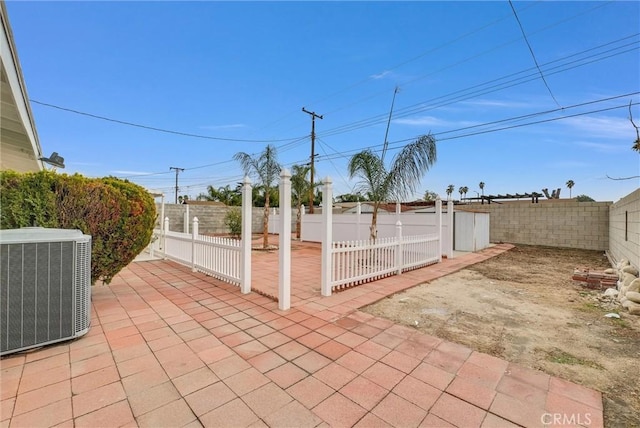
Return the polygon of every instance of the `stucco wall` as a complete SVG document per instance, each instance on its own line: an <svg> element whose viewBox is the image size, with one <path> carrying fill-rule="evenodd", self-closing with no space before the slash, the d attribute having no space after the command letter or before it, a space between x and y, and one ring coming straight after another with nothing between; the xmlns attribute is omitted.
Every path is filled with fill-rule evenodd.
<svg viewBox="0 0 640 428"><path fill-rule="evenodd" d="M609 208L612 202L579 202L575 200L540 200L537 204L527 200L487 204L456 205L456 210L465 210L485 212L490 212L490 242L502 242L597 250L607 250L609 246Z"/></svg>
<svg viewBox="0 0 640 428"><path fill-rule="evenodd" d="M612 256L617 260L624 258L629 260L634 267L640 268L640 188L616 202L610 207L609 232L610 239L609 250Z"/></svg>

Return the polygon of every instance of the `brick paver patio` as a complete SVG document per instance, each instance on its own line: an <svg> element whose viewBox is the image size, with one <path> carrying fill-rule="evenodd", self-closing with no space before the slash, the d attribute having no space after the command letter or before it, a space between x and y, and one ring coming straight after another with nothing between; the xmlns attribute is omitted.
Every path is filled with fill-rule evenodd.
<svg viewBox="0 0 640 428"><path fill-rule="evenodd" d="M242 295L237 288L167 261L134 262L117 276L110 286L93 287L91 332L77 340L1 359L1 427L78 426L223 427L268 426L279 427L352 426L365 427L386 426L477 427L544 426L544 422L576 422L595 427L604 425L601 393L470 349L358 311L360 307L417 284L435 279L510 249L510 245L498 245L482 252L465 255L439 264L350 289L323 299L319 294L319 252L310 245L293 250L292 309L282 313L271 298L255 293ZM268 295L277 294L277 254L254 254L253 287Z"/></svg>

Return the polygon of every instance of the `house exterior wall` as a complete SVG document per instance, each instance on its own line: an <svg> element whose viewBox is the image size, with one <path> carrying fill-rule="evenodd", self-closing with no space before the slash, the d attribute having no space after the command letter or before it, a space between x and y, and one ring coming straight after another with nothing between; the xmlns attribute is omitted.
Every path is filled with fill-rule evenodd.
<svg viewBox="0 0 640 428"><path fill-rule="evenodd" d="M542 200L538 203L533 203L529 200L504 202L502 203L457 205L455 210L490 212L490 242L502 242L595 250L607 250L609 246L609 208L612 202L579 202L573 199L569 200Z"/></svg>
<svg viewBox="0 0 640 428"><path fill-rule="evenodd" d="M623 258L627 259L635 267L640 269L640 189L637 190L626 196L610 206L609 221L609 250L614 259L619 260Z"/></svg>

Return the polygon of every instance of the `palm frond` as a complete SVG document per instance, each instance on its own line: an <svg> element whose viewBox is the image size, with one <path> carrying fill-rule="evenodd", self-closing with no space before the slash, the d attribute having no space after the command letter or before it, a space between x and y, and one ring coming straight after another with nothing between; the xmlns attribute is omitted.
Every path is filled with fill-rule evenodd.
<svg viewBox="0 0 640 428"><path fill-rule="evenodd" d="M423 135L413 142L405 146L394 158L387 178L389 191L399 200L404 198L410 194L415 192L423 176L436 161L437 157L436 152L436 142L434 137L430 135Z"/></svg>

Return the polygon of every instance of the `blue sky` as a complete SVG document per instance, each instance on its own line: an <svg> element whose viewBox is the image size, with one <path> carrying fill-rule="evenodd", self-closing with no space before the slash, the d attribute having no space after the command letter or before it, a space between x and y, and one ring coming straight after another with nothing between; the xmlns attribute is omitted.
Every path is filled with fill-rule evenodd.
<svg viewBox="0 0 640 428"><path fill-rule="evenodd" d="M42 146L46 154L57 150L65 159L67 174L76 172L93 177L112 175L129 179L174 200L175 173L170 167L185 168L179 176L180 193L195 197L209 185L234 187L243 175L233 156L236 152L259 153L269 141L278 148L279 161L287 167L309 161L311 120L302 107L324 116L316 121L316 177L332 176L335 194L351 193L357 181L349 179L346 168L349 156L367 147L381 149L394 90L399 87L388 137L392 153L416 137L431 132L437 140L438 160L424 178L416 199L429 189L444 197L447 185L467 186L472 197L483 180L486 194L522 193L562 187L562 196L567 197L566 180L574 180L573 196L584 193L598 200L617 200L639 187L639 180L608 180L640 174L639 155L630 148L636 137L627 105L640 102L640 2L513 2L540 72L508 2L7 2L8 11ZM70 112L40 103L140 125L207 137L202 138L150 130ZM636 123L640 125L640 105L631 107Z"/></svg>

